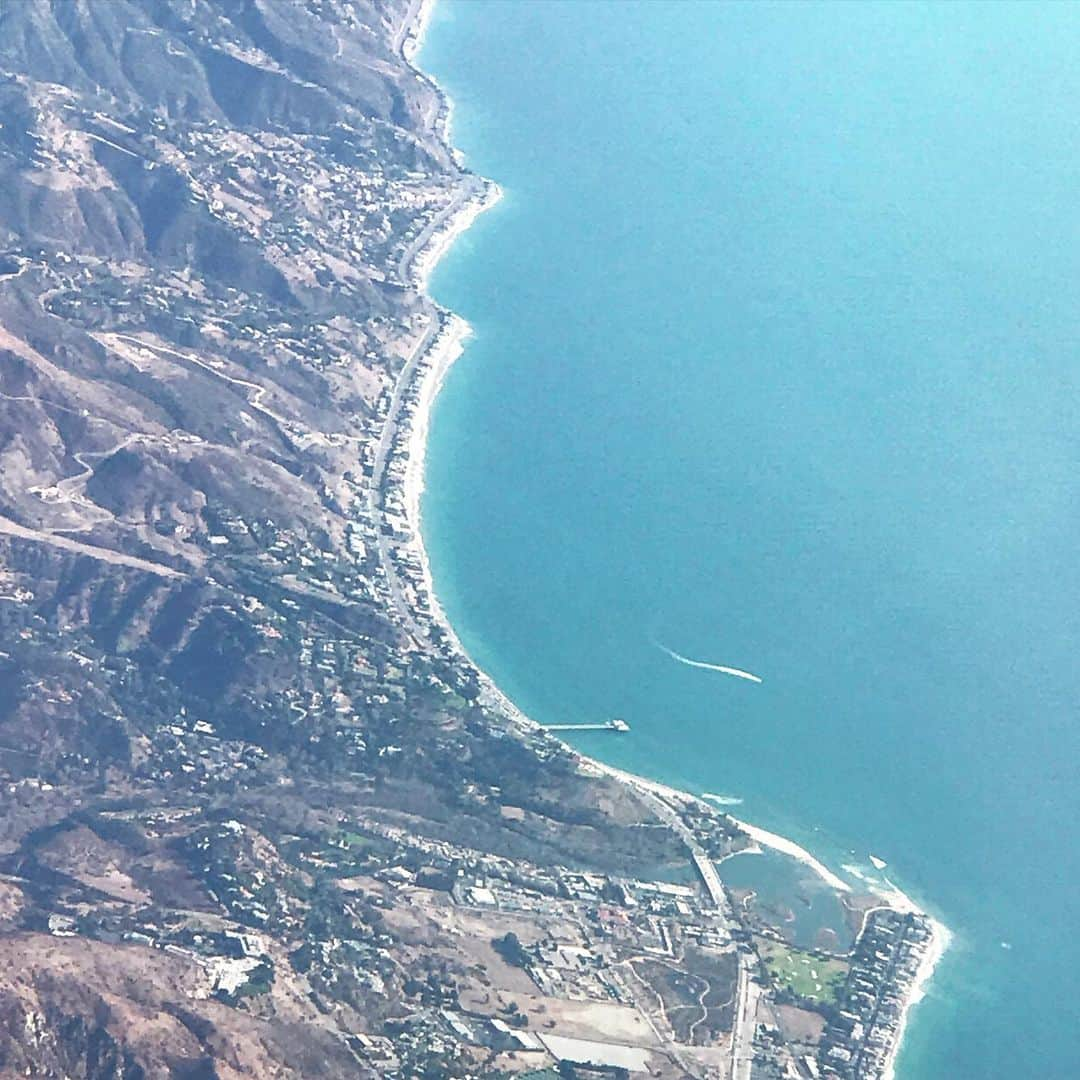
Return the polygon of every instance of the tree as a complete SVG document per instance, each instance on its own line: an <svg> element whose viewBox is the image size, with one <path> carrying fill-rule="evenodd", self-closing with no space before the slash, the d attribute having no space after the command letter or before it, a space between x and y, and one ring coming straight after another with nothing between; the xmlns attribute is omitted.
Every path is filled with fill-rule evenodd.
<svg viewBox="0 0 1080 1080"><path fill-rule="evenodd" d="M494 949L510 965L522 968L528 967L530 961L528 954L515 933L507 932L504 936L494 939L492 943Z"/></svg>

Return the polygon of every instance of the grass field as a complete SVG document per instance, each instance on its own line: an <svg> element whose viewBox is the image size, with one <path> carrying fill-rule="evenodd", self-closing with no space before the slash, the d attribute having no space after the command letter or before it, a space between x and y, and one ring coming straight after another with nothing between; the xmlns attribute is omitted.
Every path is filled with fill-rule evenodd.
<svg viewBox="0 0 1080 1080"><path fill-rule="evenodd" d="M756 937L755 941L759 953L771 977L778 986L789 988L797 996L819 1004L835 1004L847 974L847 965L841 961L830 959L824 960L770 939Z"/></svg>

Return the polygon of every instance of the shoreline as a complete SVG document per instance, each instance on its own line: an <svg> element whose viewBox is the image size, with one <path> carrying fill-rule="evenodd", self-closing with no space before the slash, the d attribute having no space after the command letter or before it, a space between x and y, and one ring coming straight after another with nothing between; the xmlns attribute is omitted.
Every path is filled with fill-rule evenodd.
<svg viewBox="0 0 1080 1080"><path fill-rule="evenodd" d="M410 537L405 547L418 559L432 622L440 628L453 651L476 673L481 687L480 701L505 715L511 723L533 734L544 726L525 714L467 652L446 614L435 591L429 556L423 541L421 511L428 437L434 405L452 365L461 357L472 328L464 318L439 307L427 293L431 273L458 237L467 230L481 213L495 205L504 194L497 183L464 170L481 184L480 198L469 199L412 257L409 276L424 297L447 320L424 354L412 379L418 395L406 444L406 460L402 494ZM586 755L573 746L549 733L575 760L581 770L605 775L674 803L697 805L727 818L757 846L775 850L803 863L838 893L850 893L853 888L797 842L737 819L698 795L617 768ZM950 931L886 878L887 889L866 884L868 891L880 897L887 908L924 917L931 927L930 943L921 958L915 978L905 994L900 1021L886 1059L883 1080L895 1080L895 1067L913 1007L925 998L929 984L953 937ZM421 0L413 10L400 49L405 60L433 86L441 104L434 128L459 166L463 168L463 155L451 145L450 126L453 108L451 100L434 79L421 72L415 60L422 46L436 0Z"/></svg>
<svg viewBox="0 0 1080 1080"><path fill-rule="evenodd" d="M906 996L898 1028L885 1064L883 1080L896 1080L896 1063L904 1042L904 1037L912 1011L926 996L934 971L946 952L952 939L952 934L943 923L927 915L930 922L932 932L930 944L923 956L915 978Z"/></svg>
<svg viewBox="0 0 1080 1080"><path fill-rule="evenodd" d="M504 195L503 190L498 184L485 178L477 178L482 184L479 196L468 199L459 210L449 218L444 228L435 231L429 240L415 255L409 268L411 281L425 297L430 300L427 292L431 273L458 237L467 231L481 214L496 205ZM459 320L467 331L471 332L467 322L459 316L450 313L452 317Z"/></svg>
<svg viewBox="0 0 1080 1080"><path fill-rule="evenodd" d="M434 8L435 0L419 0L418 4L413 4L404 21L400 46L401 55L414 70L420 71L414 61L417 54L422 47ZM446 95L440 95L447 101Z"/></svg>
<svg viewBox="0 0 1080 1080"><path fill-rule="evenodd" d="M838 892L852 892L852 886L837 876L809 852L794 841L756 826L751 825L731 816L732 821L758 845L783 853L814 870L823 881Z"/></svg>

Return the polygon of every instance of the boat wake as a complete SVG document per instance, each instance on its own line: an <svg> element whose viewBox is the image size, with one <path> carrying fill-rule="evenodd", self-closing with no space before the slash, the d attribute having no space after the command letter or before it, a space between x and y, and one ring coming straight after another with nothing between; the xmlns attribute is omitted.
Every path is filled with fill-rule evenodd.
<svg viewBox="0 0 1080 1080"><path fill-rule="evenodd" d="M717 672L760 684L764 681L758 676L750 672L736 668L693 659L680 654L658 642L654 641L655 645L674 660L688 666Z"/></svg>

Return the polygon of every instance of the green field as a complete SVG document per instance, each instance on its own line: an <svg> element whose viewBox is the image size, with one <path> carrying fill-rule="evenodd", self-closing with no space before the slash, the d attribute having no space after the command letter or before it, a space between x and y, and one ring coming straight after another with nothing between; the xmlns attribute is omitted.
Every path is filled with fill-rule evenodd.
<svg viewBox="0 0 1080 1080"><path fill-rule="evenodd" d="M798 996L818 1004L835 1004L845 981L848 968L844 962L832 959L822 959L770 939L756 937L755 942L759 954L771 977L778 987L786 987Z"/></svg>

